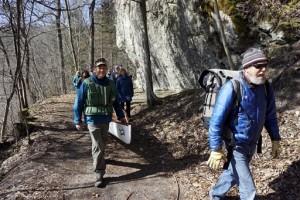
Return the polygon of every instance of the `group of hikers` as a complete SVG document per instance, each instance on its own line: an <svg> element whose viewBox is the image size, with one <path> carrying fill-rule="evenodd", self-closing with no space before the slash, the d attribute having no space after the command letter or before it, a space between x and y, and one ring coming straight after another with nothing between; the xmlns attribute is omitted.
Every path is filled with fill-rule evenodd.
<svg viewBox="0 0 300 200"><path fill-rule="evenodd" d="M133 83L132 76L127 74L129 73L125 69L122 65L115 65L112 73L110 69L107 70L106 77L114 81L116 88L117 92L116 99L121 105L122 109L126 112L126 116L127 118L131 118L130 109L131 111L131 104L132 98L134 94ZM78 71L77 71L75 76L73 78L73 83L74 89L78 94L81 85L84 80L94 74L94 71L89 72L88 70L83 70L82 72Z"/></svg>
<svg viewBox="0 0 300 200"><path fill-rule="evenodd" d="M226 82L221 88L218 93L212 116L209 121L209 134L210 154L207 165L215 171L219 168L221 162L225 162L227 157L225 149L231 146L232 150L228 166L223 172L220 178L216 184L209 192L209 198L215 200L224 198L226 194L234 185L238 185L240 199L246 200L258 199L255 184L249 165L257 147L258 142L262 132L263 127L265 127L272 141L272 157L277 159L281 151L280 144L281 139L276 114L276 109L274 92L271 84L267 81L266 76L269 60L263 51L258 48L249 48L242 56L242 64L240 68L239 76L237 80L239 84L241 95L240 101L236 103L237 95L232 81ZM126 77L126 70L120 69L116 65L114 73L109 74L105 58L100 58L95 62L92 75L84 80L78 90L74 106L74 121L77 129L82 130L83 124L81 116L83 112L92 140L92 152L94 172L96 173L95 187L103 187L105 184L104 176L106 167L104 156L105 147L108 135L109 122L111 122L113 110L115 110L117 116L121 123L126 124L125 116L122 110L122 104L128 106L126 102L130 102L133 95L126 96L123 92L122 86L129 87L130 84ZM223 134L229 131L232 135L232 141L223 140ZM118 75L117 79L113 78Z"/></svg>

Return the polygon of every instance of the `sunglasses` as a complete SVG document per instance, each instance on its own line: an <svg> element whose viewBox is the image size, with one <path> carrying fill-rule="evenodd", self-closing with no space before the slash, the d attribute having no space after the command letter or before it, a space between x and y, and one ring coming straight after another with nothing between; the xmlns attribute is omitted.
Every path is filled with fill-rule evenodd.
<svg viewBox="0 0 300 200"><path fill-rule="evenodd" d="M258 69L267 68L268 67L268 63L265 63L261 64L255 64L251 65Z"/></svg>

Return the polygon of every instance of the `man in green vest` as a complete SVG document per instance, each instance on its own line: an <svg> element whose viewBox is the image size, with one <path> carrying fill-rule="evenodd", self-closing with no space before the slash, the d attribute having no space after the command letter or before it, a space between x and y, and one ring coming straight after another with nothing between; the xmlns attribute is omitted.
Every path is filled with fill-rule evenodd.
<svg viewBox="0 0 300 200"><path fill-rule="evenodd" d="M94 73L92 76L84 80L79 89L74 105L74 121L77 129L82 130L84 126L81 119L82 117L82 113L84 113L85 123L87 124L90 134L92 142L92 146L93 168L96 174L96 178L95 187L104 187L105 185L103 177L105 173L106 167L104 156L105 148L108 138L108 134L109 124L112 119L113 108L114 108L119 120L124 124L127 123L123 112L120 104L115 100L116 96L116 91L114 82L105 76L108 70L105 58L99 58L95 63L94 70L93 68Z"/></svg>

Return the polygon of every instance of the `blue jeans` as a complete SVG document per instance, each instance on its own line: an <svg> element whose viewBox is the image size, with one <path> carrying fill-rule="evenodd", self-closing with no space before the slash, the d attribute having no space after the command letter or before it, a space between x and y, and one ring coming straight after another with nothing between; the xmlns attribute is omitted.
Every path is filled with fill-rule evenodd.
<svg viewBox="0 0 300 200"><path fill-rule="evenodd" d="M256 144L249 146L243 146L235 145L233 152L233 156L229 166L227 170L224 170L219 179L216 185L211 189L210 193L210 197L214 200L218 200L223 198L232 186L237 185L239 189L240 197L241 200L258 200L258 197L256 195L256 191L255 184L253 180L252 175L250 171L249 164L256 148Z"/></svg>

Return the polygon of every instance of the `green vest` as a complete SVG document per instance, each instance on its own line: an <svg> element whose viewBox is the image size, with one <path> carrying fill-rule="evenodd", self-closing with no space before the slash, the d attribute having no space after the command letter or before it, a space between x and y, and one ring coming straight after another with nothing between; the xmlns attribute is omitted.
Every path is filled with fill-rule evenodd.
<svg viewBox="0 0 300 200"><path fill-rule="evenodd" d="M88 78L84 80L88 87L88 90L87 97L85 105L84 112L87 115L111 115L113 111L113 103L115 100L116 93L115 89L115 85L113 81L107 78L106 78L109 82L108 86L102 86L95 83L94 82L91 78Z"/></svg>

